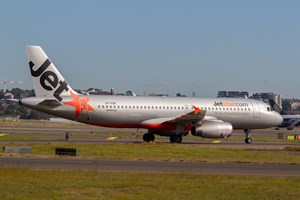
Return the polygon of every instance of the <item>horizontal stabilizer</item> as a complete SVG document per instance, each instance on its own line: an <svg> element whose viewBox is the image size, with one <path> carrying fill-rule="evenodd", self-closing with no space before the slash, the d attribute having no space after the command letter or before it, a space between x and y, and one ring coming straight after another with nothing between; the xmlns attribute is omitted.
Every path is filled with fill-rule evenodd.
<svg viewBox="0 0 300 200"><path fill-rule="evenodd" d="M46 99L48 100L45 100L38 104L40 105L49 107L54 108L62 105L63 104L56 100L52 100Z"/></svg>

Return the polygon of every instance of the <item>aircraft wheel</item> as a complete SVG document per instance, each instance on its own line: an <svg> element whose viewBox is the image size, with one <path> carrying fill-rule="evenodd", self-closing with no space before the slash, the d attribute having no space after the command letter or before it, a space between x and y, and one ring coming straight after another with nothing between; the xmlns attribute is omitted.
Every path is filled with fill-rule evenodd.
<svg viewBox="0 0 300 200"><path fill-rule="evenodd" d="M150 142L152 142L156 139L155 138L154 134L149 134Z"/></svg>
<svg viewBox="0 0 300 200"><path fill-rule="evenodd" d="M182 141L182 136L180 135L178 135L177 139L177 143L181 143Z"/></svg>
<svg viewBox="0 0 300 200"><path fill-rule="evenodd" d="M170 137L170 141L171 143L175 143L176 139L175 140L176 135L171 135Z"/></svg>
<svg viewBox="0 0 300 200"><path fill-rule="evenodd" d="M252 139L250 138L246 138L245 141L246 144L251 144L252 143Z"/></svg>
<svg viewBox="0 0 300 200"><path fill-rule="evenodd" d="M171 135L170 140L171 143L181 143L182 141L182 136L180 135L173 134L175 135Z"/></svg>
<svg viewBox="0 0 300 200"><path fill-rule="evenodd" d="M155 140L155 136L153 134L147 133L143 135L143 141L146 142L153 142Z"/></svg>

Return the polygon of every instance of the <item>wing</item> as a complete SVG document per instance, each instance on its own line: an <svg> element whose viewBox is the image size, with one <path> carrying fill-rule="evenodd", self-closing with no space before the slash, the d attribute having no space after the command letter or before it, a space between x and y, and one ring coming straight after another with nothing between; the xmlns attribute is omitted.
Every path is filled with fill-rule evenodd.
<svg viewBox="0 0 300 200"><path fill-rule="evenodd" d="M186 125L191 125L196 122L203 120L205 116L206 112L205 110L200 111L200 110L198 111L193 111L184 115L182 115L171 120L166 121L165 123L182 123Z"/></svg>
<svg viewBox="0 0 300 200"><path fill-rule="evenodd" d="M201 110L198 108L194 106L193 106L195 110L186 114L175 117L163 118L157 118L148 120L141 122L142 125L146 125L153 124L160 125L177 124L192 125L195 123L204 119L206 112L205 110Z"/></svg>

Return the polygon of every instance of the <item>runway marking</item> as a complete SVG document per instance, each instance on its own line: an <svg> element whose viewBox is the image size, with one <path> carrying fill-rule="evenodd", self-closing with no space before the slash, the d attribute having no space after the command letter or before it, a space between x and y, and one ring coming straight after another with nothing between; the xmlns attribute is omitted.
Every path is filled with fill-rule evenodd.
<svg viewBox="0 0 300 200"><path fill-rule="evenodd" d="M215 140L211 142L214 144L221 143L221 140Z"/></svg>
<svg viewBox="0 0 300 200"><path fill-rule="evenodd" d="M119 137L111 137L107 138L107 140L114 140L118 138Z"/></svg>

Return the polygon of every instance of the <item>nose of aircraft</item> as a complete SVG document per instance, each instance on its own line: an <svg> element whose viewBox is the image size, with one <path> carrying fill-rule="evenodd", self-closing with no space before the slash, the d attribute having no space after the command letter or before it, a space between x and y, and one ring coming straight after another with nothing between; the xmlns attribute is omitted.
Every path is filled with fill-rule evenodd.
<svg viewBox="0 0 300 200"><path fill-rule="evenodd" d="M275 113L275 117L274 115L275 119L276 126L281 124L283 122L283 118L279 113Z"/></svg>

